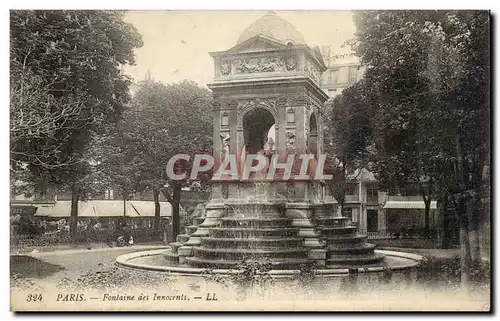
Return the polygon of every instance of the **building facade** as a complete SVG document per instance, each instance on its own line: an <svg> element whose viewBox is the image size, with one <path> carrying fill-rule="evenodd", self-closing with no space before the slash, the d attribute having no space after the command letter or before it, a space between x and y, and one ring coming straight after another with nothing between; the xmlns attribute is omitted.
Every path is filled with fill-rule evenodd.
<svg viewBox="0 0 500 321"><path fill-rule="evenodd" d="M328 69L322 74L322 89L328 94L331 99L341 94L343 90L361 79L364 75L365 67L361 65L357 57L350 55L345 55L341 57L332 54L330 46L322 46L321 51L324 61Z"/></svg>

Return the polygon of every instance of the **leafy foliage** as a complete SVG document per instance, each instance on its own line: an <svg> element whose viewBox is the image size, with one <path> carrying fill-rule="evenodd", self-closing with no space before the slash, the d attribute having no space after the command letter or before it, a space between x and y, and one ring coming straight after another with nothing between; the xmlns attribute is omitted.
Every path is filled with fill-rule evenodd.
<svg viewBox="0 0 500 321"><path fill-rule="evenodd" d="M174 239L179 232L180 226L179 212L180 192L181 187L190 182L188 177L185 181L171 181L167 175L166 168L169 159L176 154L186 154L205 153L211 150L212 142L211 107L211 93L206 89L200 87L194 83L189 81L167 85L149 80L141 83L140 88L132 100L131 108L124 113L123 120L119 122L114 132L101 143L103 150L100 166L106 174L112 184L120 189L121 193L125 197L136 191L151 190L155 193L155 201L157 205L155 228L159 226L159 212L158 193L163 192L166 198L173 206ZM177 162L177 170L189 170L190 163Z"/></svg>
<svg viewBox="0 0 500 321"><path fill-rule="evenodd" d="M129 100L129 78L121 72L121 66L134 63L134 49L142 46L141 37L133 26L123 21L123 12L117 11L34 10L11 11L11 120L11 172L35 184L47 184L71 191L73 195L71 232L76 233L77 201L94 192L87 189L94 186L99 174L95 169L89 147L109 129L109 125L119 120Z"/></svg>
<svg viewBox="0 0 500 321"><path fill-rule="evenodd" d="M461 227L463 254L462 277L467 278L470 254L468 230L476 230L481 216L481 198L487 198L490 160L489 125L489 13L485 11L362 11L355 14L355 22L357 26L356 39L350 43L366 68L365 81L358 84L359 97L353 97L349 90L338 99L348 106L363 101L372 131L363 131L360 135L367 135L360 140L367 143L370 162L370 168L384 187L401 187L410 182L419 183L422 197L426 204L426 219L431 198L435 197L453 205ZM349 121L348 115L341 118Z"/></svg>
<svg viewBox="0 0 500 321"><path fill-rule="evenodd" d="M338 96L328 103L326 107L329 125L326 131L327 142L325 149L328 155L327 160L327 171L333 175L333 179L328 181L328 185L333 195L339 204L342 212L345 200L347 185L355 182L360 172L356 170L365 166L366 158L366 151L370 142L372 129L370 118L373 109L370 104L371 103L369 93L370 89L363 80L344 90L342 95Z"/></svg>
<svg viewBox="0 0 500 321"><path fill-rule="evenodd" d="M218 283L227 288L234 286L237 288L239 295L239 299L245 299L248 290L260 290L262 295L263 295L267 288L275 282L270 274L272 266L271 263L268 259L255 259L246 257L236 265L234 273L227 275L222 275L217 273L212 269L207 269L203 271L204 280Z"/></svg>
<svg viewBox="0 0 500 321"><path fill-rule="evenodd" d="M128 88L130 81L121 71L120 66L134 63L134 49L143 45L141 38L133 26L122 20L123 13L116 11L73 11L69 10L53 11L11 10L11 164L27 163L31 171L38 173L47 171L51 174L61 168L65 168L82 161L82 154L94 136L103 132L107 124L120 118L123 109L129 99Z"/></svg>
<svg viewBox="0 0 500 321"><path fill-rule="evenodd" d="M170 284L171 281L168 274L159 272L150 272L129 270L118 267L114 265L104 265L100 262L96 269L87 271L75 280L68 277L61 279L57 285L58 289L68 291L92 290L101 292L125 290L129 288L152 289L162 289Z"/></svg>
<svg viewBox="0 0 500 321"><path fill-rule="evenodd" d="M301 290L302 289L306 294L310 294L316 290L321 286L315 282L317 278L318 272L318 267L316 261L311 261L304 264L301 264L298 271L296 271L292 277L292 281L293 279Z"/></svg>

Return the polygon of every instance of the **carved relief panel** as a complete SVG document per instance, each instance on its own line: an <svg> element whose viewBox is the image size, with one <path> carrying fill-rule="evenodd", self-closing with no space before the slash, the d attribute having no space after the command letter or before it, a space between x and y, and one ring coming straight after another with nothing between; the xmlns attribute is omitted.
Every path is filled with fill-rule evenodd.
<svg viewBox="0 0 500 321"><path fill-rule="evenodd" d="M288 124L292 124L295 123L295 113L294 108L288 108L286 117L287 121Z"/></svg>
<svg viewBox="0 0 500 321"><path fill-rule="evenodd" d="M221 117L221 127L223 128L227 128L229 125L229 117L227 111L223 111L225 112L222 112Z"/></svg>
<svg viewBox="0 0 500 321"><path fill-rule="evenodd" d="M320 83L320 72L314 64L309 60L306 61L305 70L306 74L315 82L318 84Z"/></svg>
<svg viewBox="0 0 500 321"><path fill-rule="evenodd" d="M226 76L230 74L231 72L231 61L229 60L223 60L221 63L221 65L220 70L222 75Z"/></svg>
<svg viewBox="0 0 500 321"><path fill-rule="evenodd" d="M295 132L291 130L288 130L285 135L285 141L286 147L287 149L291 149L295 148L296 138Z"/></svg>
<svg viewBox="0 0 500 321"><path fill-rule="evenodd" d="M295 71L297 66L296 58L293 56L280 56L276 57L249 58L247 59L222 60L220 66L220 71L221 75L226 76L233 74L244 74L268 72L291 71Z"/></svg>

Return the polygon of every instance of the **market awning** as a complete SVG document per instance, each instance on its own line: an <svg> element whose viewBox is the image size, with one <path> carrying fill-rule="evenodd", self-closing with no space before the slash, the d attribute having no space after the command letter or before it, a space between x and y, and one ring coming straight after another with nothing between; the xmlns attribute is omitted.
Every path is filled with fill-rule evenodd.
<svg viewBox="0 0 500 321"><path fill-rule="evenodd" d="M383 208L386 209L425 209L425 203L422 201L387 201L384 206ZM437 202L435 201L431 201L430 208L431 209L437 209Z"/></svg>
<svg viewBox="0 0 500 321"><path fill-rule="evenodd" d="M49 205L39 206L36 211L35 216L45 216L50 217L59 218L69 217L71 212L71 201L59 201ZM79 202L78 211L80 213L84 212L88 206L88 202Z"/></svg>
<svg viewBox="0 0 500 321"><path fill-rule="evenodd" d="M141 217L153 217L154 215L155 205L154 207L154 202L148 201L131 201L129 202L136 213ZM170 203L166 202L160 202L160 216L165 217L170 217L172 212L172 208Z"/></svg>
<svg viewBox="0 0 500 321"><path fill-rule="evenodd" d="M78 217L124 217L124 205L122 200L93 200L91 201L83 202L79 202ZM48 206L38 207L35 216L42 216L58 218L70 217L71 207L71 201L57 201L54 205ZM154 217L154 202L150 201L126 201L126 217ZM160 215L163 217L170 217L172 212L170 203L164 202L160 202Z"/></svg>

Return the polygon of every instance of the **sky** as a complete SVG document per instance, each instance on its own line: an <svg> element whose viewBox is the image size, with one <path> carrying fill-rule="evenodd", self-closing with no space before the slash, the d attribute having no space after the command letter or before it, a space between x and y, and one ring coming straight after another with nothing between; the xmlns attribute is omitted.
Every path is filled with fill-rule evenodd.
<svg viewBox="0 0 500 321"><path fill-rule="evenodd" d="M129 11L126 15L125 20L133 24L143 36L144 46L136 51L136 65L125 68L126 72L133 77L134 81L142 81L149 69L153 78L166 83L178 82L186 79L194 81L201 85L212 82L214 71L213 60L208 52L223 51L235 46L240 34L254 21L267 13L265 11L163 11ZM311 47L315 46L330 45L333 53L344 53L349 51L345 48L341 48L342 43L354 37L355 28L350 11L277 11L277 14L294 25L303 35L307 43Z"/></svg>

